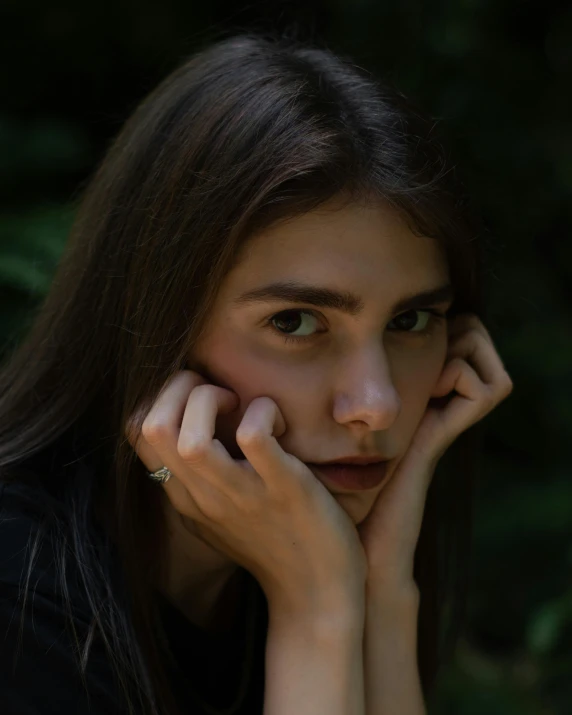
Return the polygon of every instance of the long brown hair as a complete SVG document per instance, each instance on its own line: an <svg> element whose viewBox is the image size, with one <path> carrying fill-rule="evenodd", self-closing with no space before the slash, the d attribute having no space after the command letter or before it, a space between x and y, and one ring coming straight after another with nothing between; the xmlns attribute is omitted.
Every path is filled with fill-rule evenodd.
<svg viewBox="0 0 572 715"><path fill-rule="evenodd" d="M436 134L439 122L420 111L396 89L346 58L316 45L263 33L243 33L210 42L170 74L132 113L79 197L75 221L53 283L26 337L8 358L0 375L0 467L3 474L73 432L85 450L100 456L96 479L75 480L66 498L72 531L69 544L92 604L94 633L103 640L131 711L154 713L168 711L169 693L161 666L151 612L153 574L162 534L156 487L144 476L141 464L124 436L125 420L138 408L149 409L167 380L184 366L202 331L218 288L246 238L277 220L300 215L341 194L355 201L382 198L401 213L414 232L440 242L446 252L456 298L451 314L472 311L484 319L482 294L482 228L443 140ZM421 679L426 697L430 696L440 664L449 657L462 624L466 601L471 527L471 492L476 453L474 428L462 435L443 458L430 489L415 564L415 575L421 594L418 648ZM113 543L117 544L128 601L118 597L106 549L85 526L97 511L105 514ZM82 667L89 655L90 640L83 645ZM45 479L58 480L58 471L46 472Z"/></svg>

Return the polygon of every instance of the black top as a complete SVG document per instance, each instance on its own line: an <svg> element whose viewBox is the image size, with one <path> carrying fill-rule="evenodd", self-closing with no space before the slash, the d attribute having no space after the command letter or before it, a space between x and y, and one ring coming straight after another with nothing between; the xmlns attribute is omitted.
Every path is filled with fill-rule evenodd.
<svg viewBox="0 0 572 715"><path fill-rule="evenodd" d="M84 715L113 715L127 711L116 686L112 669L102 642L95 637L88 662L84 681L78 666L77 649L69 624L69 618L59 585L57 567L50 541L43 539L30 575L27 571L30 548L37 534L47 497L41 487L27 481L0 481L0 702L3 715ZM231 631L221 632L207 631L189 622L178 609L157 593L156 597L162 628L166 637L164 662L168 663L168 674L176 700L183 714L210 715L224 710L236 700L247 647L248 618L239 618ZM263 712L264 655L268 613L264 593L251 575L244 571L247 588L240 606L246 610L251 598L255 599L257 615L254 631L253 667L243 702L235 715L255 715ZM77 581L70 574L67 584L74 627L81 644L85 641L92 615ZM22 604L23 588L27 580L30 588L26 604ZM213 709L203 708L196 700L194 692Z"/></svg>

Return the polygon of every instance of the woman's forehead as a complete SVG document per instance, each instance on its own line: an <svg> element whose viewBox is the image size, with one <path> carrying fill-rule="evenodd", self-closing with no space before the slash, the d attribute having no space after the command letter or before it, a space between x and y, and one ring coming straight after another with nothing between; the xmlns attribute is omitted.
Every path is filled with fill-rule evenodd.
<svg viewBox="0 0 572 715"><path fill-rule="evenodd" d="M448 274L444 253L439 243L434 239L414 234L400 216L394 211L381 205L367 206L353 204L337 210L319 209L271 227L252 237L244 248L229 278L237 285L287 281L316 282L332 281L339 286L346 281L390 280L397 277L414 280L444 279Z"/></svg>

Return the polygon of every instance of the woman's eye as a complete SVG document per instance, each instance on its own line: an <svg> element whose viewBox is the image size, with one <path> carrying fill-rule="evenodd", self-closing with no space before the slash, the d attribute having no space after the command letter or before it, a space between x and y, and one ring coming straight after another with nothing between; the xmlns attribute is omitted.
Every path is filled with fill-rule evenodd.
<svg viewBox="0 0 572 715"><path fill-rule="evenodd" d="M319 320L312 310L290 309L273 315L265 323L269 327L287 342L301 342L311 340L318 335L325 332L324 330L315 332L315 322ZM396 316L390 323L395 323L399 326L390 331L414 335L427 335L431 333L435 323L446 318L446 313L433 309L426 309L422 310L414 309ZM302 334L293 334L300 331Z"/></svg>
<svg viewBox="0 0 572 715"><path fill-rule="evenodd" d="M428 333L431 326L427 327L435 316L443 316L443 314L437 311L428 309L426 310L411 310L397 316L391 322L400 324L401 326L400 330L404 332L420 333L423 334Z"/></svg>
<svg viewBox="0 0 572 715"><path fill-rule="evenodd" d="M293 342L307 340L315 335L311 334L313 322L318 320L312 311L291 309L277 313L268 320L268 324L282 336L286 342L292 341ZM293 332L302 331L302 335L294 335Z"/></svg>

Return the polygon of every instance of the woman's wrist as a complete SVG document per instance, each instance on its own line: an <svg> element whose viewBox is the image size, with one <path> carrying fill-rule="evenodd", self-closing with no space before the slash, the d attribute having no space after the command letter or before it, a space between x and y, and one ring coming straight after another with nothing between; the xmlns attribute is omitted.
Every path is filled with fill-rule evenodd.
<svg viewBox="0 0 572 715"><path fill-rule="evenodd" d="M289 597L284 594L280 597L268 599L269 622L303 625L318 635L322 633L327 637L334 634L355 633L357 628L362 634L366 616L366 608L365 587L355 587L351 589L339 586L321 590L295 598Z"/></svg>

